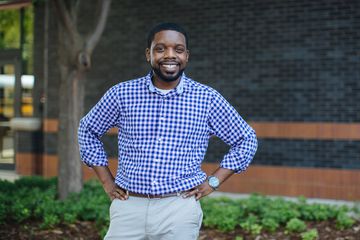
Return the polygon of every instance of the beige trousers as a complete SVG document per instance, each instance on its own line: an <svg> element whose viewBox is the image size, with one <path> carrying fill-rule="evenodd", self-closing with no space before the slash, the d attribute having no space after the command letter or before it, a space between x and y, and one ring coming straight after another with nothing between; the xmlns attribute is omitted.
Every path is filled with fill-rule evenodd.
<svg viewBox="0 0 360 240"><path fill-rule="evenodd" d="M104 239L107 240L190 240L196 240L198 237L203 215L199 200L197 202L194 197L186 198L179 196L170 197L159 199L150 199L130 196L128 200L123 201L118 199L113 200L110 207L110 225L107 233Z"/></svg>

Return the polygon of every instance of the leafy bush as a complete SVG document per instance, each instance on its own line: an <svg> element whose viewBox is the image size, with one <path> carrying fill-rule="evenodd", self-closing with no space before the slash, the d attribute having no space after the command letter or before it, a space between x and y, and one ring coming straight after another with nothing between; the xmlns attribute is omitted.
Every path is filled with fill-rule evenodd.
<svg viewBox="0 0 360 240"><path fill-rule="evenodd" d="M235 229L238 224L240 219L243 215L243 210L240 205L234 205L233 203L226 200L224 202L220 202L215 199L208 198L203 200L202 199L203 205L204 216L203 222L205 226L217 228L222 231L230 231Z"/></svg>
<svg viewBox="0 0 360 240"><path fill-rule="evenodd" d="M265 218L261 220L261 223L265 230L268 230L270 232L274 232L278 229L279 225L274 219L270 218Z"/></svg>
<svg viewBox="0 0 360 240"><path fill-rule="evenodd" d="M84 190L80 193L71 195L67 200L63 201L57 200L57 193L56 189L57 183L57 178L47 179L39 177L24 177L17 180L13 183L6 181L0 181L0 224L4 223L8 220L11 221L22 222L30 219L41 220L42 222L40 227L45 229L54 227L60 223L74 223L77 219L82 220L87 220L96 222L100 230L109 224L108 210L110 202L103 190L100 184L96 181L89 181L84 186Z"/></svg>
<svg viewBox="0 0 360 240"><path fill-rule="evenodd" d="M60 220L58 216L54 214L46 214L44 218L44 222L39 226L44 229L50 228L54 228L53 227L60 223Z"/></svg>
<svg viewBox="0 0 360 240"><path fill-rule="evenodd" d="M337 216L336 221L336 227L341 230L349 228L355 223L354 219L353 219L346 214L347 213L342 212Z"/></svg>
<svg viewBox="0 0 360 240"><path fill-rule="evenodd" d="M41 220L41 228L54 228L58 223L70 224L78 220L94 221L102 238L105 236L109 222L109 217L108 213L110 202L101 185L98 181L89 181L85 183L83 191L79 193L70 195L65 201L57 201L57 178L45 179L39 177L24 177L12 183L0 180L0 225L8 221L22 222L32 220ZM224 232L231 231L239 227L253 235L259 235L263 229L273 233L280 227L284 227L290 232L302 232L306 230L306 225L304 221L315 221L332 220L336 221L337 228L344 229L351 227L355 221L348 214L350 210L346 207L337 207L320 204L308 204L303 196L296 202L286 201L281 198L270 198L255 194L248 198L235 200L223 197L219 198L205 198L201 200L204 216L203 223L205 227L216 228ZM316 239L317 232L311 230L300 234L303 240Z"/></svg>
<svg viewBox="0 0 360 240"><path fill-rule="evenodd" d="M305 230L306 230L306 224L301 220L297 218L294 218L290 220L286 225L286 230L288 230L290 232L301 232Z"/></svg>
<svg viewBox="0 0 360 240"><path fill-rule="evenodd" d="M318 231L316 229L312 229L308 231L301 234L301 239L304 240L314 240L318 239L319 235L318 237Z"/></svg>
<svg viewBox="0 0 360 240"><path fill-rule="evenodd" d="M322 204L314 204L308 205L310 204L301 204L303 205L299 205L299 209L301 216L302 219L309 221L322 221L327 220L333 218L335 218L339 212L337 208L329 206Z"/></svg>

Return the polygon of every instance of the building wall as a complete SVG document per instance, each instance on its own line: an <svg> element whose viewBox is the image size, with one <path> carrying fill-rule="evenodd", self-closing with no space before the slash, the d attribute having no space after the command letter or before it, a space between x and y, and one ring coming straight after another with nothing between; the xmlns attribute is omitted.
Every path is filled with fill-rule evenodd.
<svg viewBox="0 0 360 240"><path fill-rule="evenodd" d="M263 174L267 172L268 167L273 167L282 173L284 168L305 171L310 175L314 169L331 174L332 170L356 173L360 172L360 104L360 51L360 1L341 1L334 0L300 1L291 0L285 1L266 0L250 1L224 0L195 1L177 0L172 2L154 1L113 1L109 18L104 34L93 55L93 66L87 77L85 108L87 112L99 99L109 87L117 83L145 75L150 70L144 55L146 44L146 34L155 23L166 21L176 22L187 28L189 36L190 61L186 73L195 80L213 87L221 93L257 131L259 139L259 148L252 165L264 169ZM50 124L44 131L43 139L44 143L43 154L51 156L56 155L56 120L58 116L58 93L59 77L56 60L56 46L57 38L54 14L51 14L49 36L49 77L45 88L46 100L43 109L44 120ZM229 148L218 139L212 138L204 161L211 164L217 164ZM82 15L79 19L80 30L86 33L93 24L94 4L81 5ZM110 157L117 158L116 134L108 134L102 138ZM44 16L39 6L37 25L40 37L42 25L41 20ZM36 46L36 54L42 54L42 41L37 41ZM353 177L346 180L338 179L339 184L354 184ZM37 64L37 80L42 76L41 64ZM319 191L315 190L308 196L322 196ZM289 190L288 195L301 193L301 189L294 192ZM339 192L331 197L342 198ZM319 134L312 134L314 128L319 130ZM19 150L25 153L33 150L27 149ZM271 185L268 190L262 192L271 193ZM282 193L274 189L273 194ZM277 131L270 130L276 126ZM323 181L321 187L327 184ZM275 181L282 181L281 177Z"/></svg>

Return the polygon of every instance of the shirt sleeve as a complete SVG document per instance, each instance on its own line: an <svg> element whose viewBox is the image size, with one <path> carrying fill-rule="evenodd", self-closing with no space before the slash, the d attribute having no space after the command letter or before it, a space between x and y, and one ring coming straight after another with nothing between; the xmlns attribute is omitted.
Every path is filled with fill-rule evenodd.
<svg viewBox="0 0 360 240"><path fill-rule="evenodd" d="M78 140L81 158L84 163L90 167L93 166L107 166L108 162L107 155L104 149L103 144L100 140L101 136L108 131L111 127L115 127L117 125L120 113L119 109L120 109L118 97L118 86L115 86L108 90L98 103L94 106L86 116L81 119L78 131Z"/></svg>
<svg viewBox="0 0 360 240"><path fill-rule="evenodd" d="M253 158L257 149L257 140L255 132L242 118L239 114L219 93L215 91L215 95L211 103L208 121L211 133L217 136L230 146L230 150L224 157L220 164L220 167L230 169L238 173L246 170Z"/></svg>

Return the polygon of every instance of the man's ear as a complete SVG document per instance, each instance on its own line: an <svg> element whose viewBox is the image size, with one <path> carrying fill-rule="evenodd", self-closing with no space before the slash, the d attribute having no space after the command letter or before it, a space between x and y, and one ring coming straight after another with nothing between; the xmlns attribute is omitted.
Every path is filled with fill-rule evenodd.
<svg viewBox="0 0 360 240"><path fill-rule="evenodd" d="M186 50L187 53L186 62L188 62L190 54L190 51L188 50Z"/></svg>
<svg viewBox="0 0 360 240"><path fill-rule="evenodd" d="M145 54L147 62L150 62L150 49L148 48L145 49Z"/></svg>

